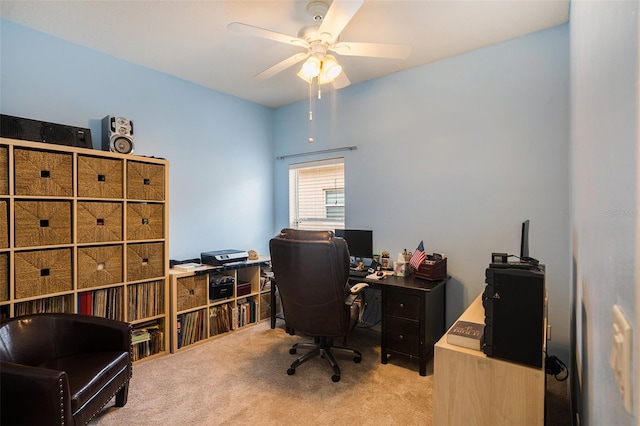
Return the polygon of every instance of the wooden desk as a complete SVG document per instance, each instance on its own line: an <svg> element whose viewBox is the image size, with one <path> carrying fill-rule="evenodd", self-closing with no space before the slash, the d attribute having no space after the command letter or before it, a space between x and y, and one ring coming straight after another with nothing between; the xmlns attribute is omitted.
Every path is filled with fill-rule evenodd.
<svg viewBox="0 0 640 426"><path fill-rule="evenodd" d="M412 275L407 277L388 276L381 280L371 280L364 278L351 277L349 280L352 285L359 282L365 282L374 288L381 289L382 295L381 363L387 364L389 358L395 355L419 360L419 372L421 376L426 376L426 368L427 362L434 349L434 345L444 332L446 297L446 283L448 279L436 281L421 280ZM275 307L275 285L271 286L271 306ZM275 309L271 310L271 328L275 328Z"/></svg>
<svg viewBox="0 0 640 426"><path fill-rule="evenodd" d="M469 349L447 343L445 334L435 345L434 360L434 425L544 425L545 375L544 367L537 368L486 356L483 351ZM482 305L481 294L458 319L475 322L484 323L484 309Z"/></svg>

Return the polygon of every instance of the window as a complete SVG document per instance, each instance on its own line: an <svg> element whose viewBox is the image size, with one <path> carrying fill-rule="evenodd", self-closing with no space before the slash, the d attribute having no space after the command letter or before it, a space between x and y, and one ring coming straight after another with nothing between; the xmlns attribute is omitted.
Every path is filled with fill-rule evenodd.
<svg viewBox="0 0 640 426"><path fill-rule="evenodd" d="M338 228L344 228L345 220L344 171L344 158L294 164L289 167L290 226L296 229L319 230L332 230Z"/></svg>
<svg viewBox="0 0 640 426"><path fill-rule="evenodd" d="M338 189L325 189L325 200L326 218L331 219L337 219L344 222L344 216L345 212L344 203L344 188Z"/></svg>

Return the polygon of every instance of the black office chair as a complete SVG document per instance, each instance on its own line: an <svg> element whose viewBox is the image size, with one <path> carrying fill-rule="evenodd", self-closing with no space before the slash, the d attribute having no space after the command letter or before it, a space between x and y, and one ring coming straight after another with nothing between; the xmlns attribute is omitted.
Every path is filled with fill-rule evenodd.
<svg viewBox="0 0 640 426"><path fill-rule="evenodd" d="M274 279L280 294L287 329L291 329L314 338L314 343L298 343L292 346L289 352L295 355L298 349L309 348L310 350L295 360L286 372L292 376L299 365L317 356L325 358L333 369L332 381L336 382L340 381L341 372L332 352L341 352L351 354L355 363L359 363L362 358L361 352L345 347L347 336L356 323L363 308L360 295L366 284L352 291L348 285L349 269L349 254L346 242L342 239L334 237L332 231L305 231L286 228L281 231L279 235L270 240L270 252ZM343 338L343 346L334 346L333 338Z"/></svg>

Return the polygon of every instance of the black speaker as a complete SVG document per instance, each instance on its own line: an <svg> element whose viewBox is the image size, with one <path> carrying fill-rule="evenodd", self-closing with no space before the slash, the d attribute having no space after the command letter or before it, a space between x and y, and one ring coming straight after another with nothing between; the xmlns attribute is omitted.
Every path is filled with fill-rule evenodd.
<svg viewBox="0 0 640 426"><path fill-rule="evenodd" d="M485 312L485 342L484 351L487 356L499 358L537 367L542 367L543 358L545 305L545 278L544 265L539 265L530 269L512 268L486 268L486 284L483 296L483 304Z"/></svg>
<svg viewBox="0 0 640 426"><path fill-rule="evenodd" d="M134 150L133 137L133 124L132 120L123 117L111 116L105 116L102 121L102 149L105 151L109 151L124 154L132 154Z"/></svg>
<svg viewBox="0 0 640 426"><path fill-rule="evenodd" d="M0 115L0 136L2 137L23 140L86 148L92 149L92 142L90 129L70 126L59 124L6 115Z"/></svg>

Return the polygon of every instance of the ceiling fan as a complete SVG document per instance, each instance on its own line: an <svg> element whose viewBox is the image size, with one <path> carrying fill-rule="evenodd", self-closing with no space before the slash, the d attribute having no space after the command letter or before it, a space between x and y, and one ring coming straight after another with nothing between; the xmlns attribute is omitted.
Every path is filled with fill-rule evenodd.
<svg viewBox="0 0 640 426"><path fill-rule="evenodd" d="M318 84L333 83L334 88L339 89L349 85L350 81L335 57L331 53L346 56L353 56L404 59L409 56L411 49L409 45L359 42L343 42L339 41L340 34L363 4L364 0L329 0L310 0L307 5L307 11L311 15L313 23L305 26L300 30L297 36L293 36L238 22L228 24L227 29L303 48L305 51L293 55L254 76L258 79L267 79L306 59L297 75L304 80L310 83L316 78Z"/></svg>

